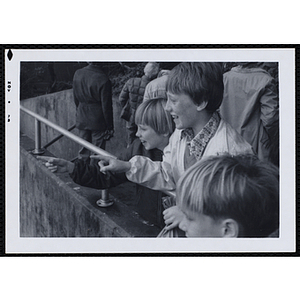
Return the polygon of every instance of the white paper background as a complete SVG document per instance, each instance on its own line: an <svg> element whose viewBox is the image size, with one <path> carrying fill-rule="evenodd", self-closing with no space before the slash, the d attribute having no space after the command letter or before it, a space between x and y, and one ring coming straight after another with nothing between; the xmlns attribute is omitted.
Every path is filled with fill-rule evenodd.
<svg viewBox="0 0 300 300"><path fill-rule="evenodd" d="M54 1L50 3L37 1L7 1L2 4L2 31L0 37L1 43L71 43L136 43L207 44L246 43L299 43L298 9L295 2L290 0L282 2L266 1L253 1L249 4L238 1L221 1L201 2L187 1L177 4L172 1L153 1L142 6L140 1L110 1L104 5L101 1L98 5L91 1L85 1L82 6L66 1ZM102 298L117 299L121 298L142 299L164 298L175 299L189 298L220 299L283 299L298 296L298 280L299 258L266 258L262 257L246 258L170 258L98 258L67 258L63 257L39 258L6 257L1 259L0 283L2 299L63 299Z"/></svg>

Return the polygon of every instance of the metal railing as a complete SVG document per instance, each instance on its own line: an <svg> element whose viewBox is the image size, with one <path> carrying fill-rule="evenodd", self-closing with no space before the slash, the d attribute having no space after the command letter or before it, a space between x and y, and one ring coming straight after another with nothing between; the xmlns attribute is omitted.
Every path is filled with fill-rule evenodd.
<svg viewBox="0 0 300 300"><path fill-rule="evenodd" d="M32 152L33 154L38 155L43 154L44 150L41 146L41 122L59 132L63 135L67 137L96 154L97 154L109 157L116 158L117 157L102 149L99 148L74 134L43 117L35 113L20 105L20 109L25 113L35 118L35 148ZM109 195L108 190L103 189L105 190L101 190L101 199L97 200L97 205L103 207L107 207L113 204L113 200Z"/></svg>
<svg viewBox="0 0 300 300"><path fill-rule="evenodd" d="M56 142L63 137L65 136L62 134L60 134L60 135L56 137L45 145L42 147L46 149L47 148ZM75 128L77 126L75 125L72 126L66 130L70 131L69 132Z"/></svg>
<svg viewBox="0 0 300 300"><path fill-rule="evenodd" d="M24 112L35 118L35 150L39 151L40 149L41 151L41 135L40 126L41 122L45 124L59 132L82 146L97 154L110 157L113 158L117 158L117 157L102 149L97 147L94 145L79 137L65 129L41 116L29 110L21 105L20 104L20 109Z"/></svg>
<svg viewBox="0 0 300 300"><path fill-rule="evenodd" d="M43 154L44 152L41 146L41 122L59 132L63 135L69 138L82 146L95 153L104 156L110 157L116 159L117 157L106 151L100 148L99 148L74 134L34 112L33 112L21 105L20 104L20 109L25 113L31 116L35 119L35 149L31 152L34 154ZM112 199L109 196L108 190L101 190L102 194L102 198L97 201L97 205L102 207L106 207L112 205L113 203ZM170 196L175 198L175 192L171 191L161 191Z"/></svg>

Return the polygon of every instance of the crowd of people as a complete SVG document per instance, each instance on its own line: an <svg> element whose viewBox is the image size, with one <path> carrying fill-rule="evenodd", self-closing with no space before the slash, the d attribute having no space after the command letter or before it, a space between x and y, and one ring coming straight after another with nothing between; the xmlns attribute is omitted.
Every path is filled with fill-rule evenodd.
<svg viewBox="0 0 300 300"><path fill-rule="evenodd" d="M40 157L52 172L68 172L74 181L81 185L99 189L106 189L127 181L135 182L137 186L138 213L146 220L161 228L160 237L279 237L279 231L279 105L278 94L272 76L258 65L248 64L240 64L224 74L222 63L212 62L186 62L180 63L170 70L160 69L159 63L150 62L145 65L143 76L129 79L124 86L120 94L119 99L122 109L121 116L127 123L127 147L118 159L86 153L82 148L80 156L74 163L60 158ZM77 123L82 137L92 142L94 136L98 147L105 148L104 142L113 136L111 85L108 78L97 65L91 63L87 68L77 71L74 78L74 99L77 106ZM175 192L175 198L166 195L167 191ZM100 126L88 126L88 120ZM88 116L85 123L83 115Z"/></svg>

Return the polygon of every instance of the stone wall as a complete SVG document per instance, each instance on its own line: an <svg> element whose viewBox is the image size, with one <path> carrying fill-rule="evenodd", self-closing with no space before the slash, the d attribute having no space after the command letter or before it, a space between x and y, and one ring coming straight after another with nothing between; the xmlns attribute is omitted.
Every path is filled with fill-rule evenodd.
<svg viewBox="0 0 300 300"><path fill-rule="evenodd" d="M101 196L101 191L89 188L82 187L74 183L70 178L68 174L60 174L52 173L38 160L27 149L32 147L32 141L22 134L21 138L20 155L20 236L23 237L151 237L155 237L159 233L159 229L148 224L143 220L131 209L114 196L115 194L114 189L110 189L110 194L115 198L115 202L111 207L103 208L98 207L96 202Z"/></svg>

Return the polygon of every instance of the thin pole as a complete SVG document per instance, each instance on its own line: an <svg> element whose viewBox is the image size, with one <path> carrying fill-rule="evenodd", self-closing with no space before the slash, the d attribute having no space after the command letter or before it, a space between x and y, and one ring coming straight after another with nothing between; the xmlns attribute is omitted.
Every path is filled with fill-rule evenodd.
<svg viewBox="0 0 300 300"><path fill-rule="evenodd" d="M45 150L41 148L41 124L39 120L35 119L35 149L31 152L34 154L42 154L46 151Z"/></svg>
<svg viewBox="0 0 300 300"><path fill-rule="evenodd" d="M45 145L44 146L43 148L47 149L45 148L47 148L63 137L65 136L62 134L61 134L55 138L51 141ZM67 130L69 131L73 130L76 126L74 125Z"/></svg>

